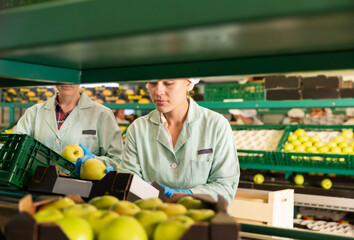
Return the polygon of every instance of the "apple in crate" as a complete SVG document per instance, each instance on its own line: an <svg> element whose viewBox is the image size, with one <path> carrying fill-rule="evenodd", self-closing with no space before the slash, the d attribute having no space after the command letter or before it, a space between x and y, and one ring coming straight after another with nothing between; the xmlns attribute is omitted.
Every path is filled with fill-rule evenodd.
<svg viewBox="0 0 354 240"><path fill-rule="evenodd" d="M85 220L81 218L77 217L65 217L63 218L56 221L56 222L70 240L93 240L94 236L93 231L89 223Z"/></svg>
<svg viewBox="0 0 354 240"><path fill-rule="evenodd" d="M61 212L57 209L51 208L47 208L49 209L44 209L39 211L34 214L34 218L38 223L47 222L51 222L55 221L64 217L63 213Z"/></svg>
<svg viewBox="0 0 354 240"><path fill-rule="evenodd" d="M76 162L78 158L82 158L84 156L84 152L82 148L79 145L75 144L72 144L68 145L63 149L62 156L68 160L72 162Z"/></svg>
<svg viewBox="0 0 354 240"><path fill-rule="evenodd" d="M167 220L158 224L154 233L154 240L176 240L180 239L187 230L194 224L194 220L191 218L187 216L182 215L180 216L175 216L171 217Z"/></svg>
<svg viewBox="0 0 354 240"><path fill-rule="evenodd" d="M135 201L134 203L141 209L145 209L152 210L154 209L163 203L161 199L157 198L149 198L147 199L140 199Z"/></svg>
<svg viewBox="0 0 354 240"><path fill-rule="evenodd" d="M202 201L191 196L187 196L183 197L176 203L184 205L187 209L200 209L205 208L204 203Z"/></svg>
<svg viewBox="0 0 354 240"><path fill-rule="evenodd" d="M107 210L119 201L119 199L114 196L109 195L106 195L102 196L98 196L91 199L88 203L94 206L98 209L102 209Z"/></svg>
<svg viewBox="0 0 354 240"><path fill-rule="evenodd" d="M119 201L110 208L110 210L115 212L119 214L120 215L132 216L137 213L141 211L141 209L135 204L131 202L124 200L123 201Z"/></svg>
<svg viewBox="0 0 354 240"><path fill-rule="evenodd" d="M98 240L108 240L106 239L115 240L148 240L148 237L146 232L142 225L139 222L139 221L132 217L126 216L119 216L119 217L111 221L106 225L103 228L100 232L98 238Z"/></svg>
<svg viewBox="0 0 354 240"><path fill-rule="evenodd" d="M140 223L144 228L146 231L149 238L150 239L152 239L153 235L154 232L156 227L159 223L164 221L168 219L168 215L162 211L145 210L141 210L143 211L139 212L133 216L140 222Z"/></svg>

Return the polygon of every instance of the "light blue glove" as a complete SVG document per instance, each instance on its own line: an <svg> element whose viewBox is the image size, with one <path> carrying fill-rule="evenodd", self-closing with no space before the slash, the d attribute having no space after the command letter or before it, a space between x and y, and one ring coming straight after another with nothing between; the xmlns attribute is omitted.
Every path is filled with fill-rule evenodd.
<svg viewBox="0 0 354 240"><path fill-rule="evenodd" d="M84 144L79 144L79 146L83 149L84 153L84 156L82 158L78 158L76 162L75 169L75 173L78 175L76 176L80 176L81 165L88 159L95 158L95 157L90 151ZM113 167L109 166L107 166L105 170L106 173L113 171Z"/></svg>
<svg viewBox="0 0 354 240"><path fill-rule="evenodd" d="M165 193L165 197L166 196L170 198L174 193L183 192L181 193L186 193L188 196L188 194L192 194L192 191L187 189L175 189L167 187L161 184L160 183L161 187L163 187L165 191L164 195Z"/></svg>
<svg viewBox="0 0 354 240"><path fill-rule="evenodd" d="M83 144L79 144L79 146L83 149L84 153L84 156L82 158L78 158L76 162L75 169L75 173L79 176L80 176L80 172L81 166L86 160L91 158L95 158L94 156L87 147Z"/></svg>

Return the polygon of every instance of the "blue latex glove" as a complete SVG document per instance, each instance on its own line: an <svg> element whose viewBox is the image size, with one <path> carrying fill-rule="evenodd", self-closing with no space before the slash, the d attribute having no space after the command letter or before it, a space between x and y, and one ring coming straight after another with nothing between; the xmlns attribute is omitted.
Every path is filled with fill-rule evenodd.
<svg viewBox="0 0 354 240"><path fill-rule="evenodd" d="M84 156L82 158L78 158L76 162L75 171L75 173L79 176L80 176L80 172L81 166L86 160L91 158L95 158L94 156L87 147L83 144L79 144L79 146L83 149L84 153Z"/></svg>
<svg viewBox="0 0 354 240"><path fill-rule="evenodd" d="M165 192L164 194L166 194L164 195L170 198L174 193L182 192L188 194L192 194L192 191L187 189L175 189L167 187L161 184L160 185L164 188Z"/></svg>

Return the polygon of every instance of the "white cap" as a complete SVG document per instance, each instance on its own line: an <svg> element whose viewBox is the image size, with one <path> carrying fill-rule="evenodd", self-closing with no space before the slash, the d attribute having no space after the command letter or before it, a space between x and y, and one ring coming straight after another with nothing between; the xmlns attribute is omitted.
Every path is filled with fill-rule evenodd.
<svg viewBox="0 0 354 240"><path fill-rule="evenodd" d="M298 118L303 118L305 116L305 112L301 109L297 108L292 108L294 109L289 110L287 114L289 116L287 117Z"/></svg>
<svg viewBox="0 0 354 240"><path fill-rule="evenodd" d="M256 117L257 113L258 112L254 109L230 109L229 112L234 115L241 115L245 117Z"/></svg>
<svg viewBox="0 0 354 240"><path fill-rule="evenodd" d="M188 91L191 91L193 88L195 84L199 83L200 79L198 78L188 78L188 81L191 83L188 89Z"/></svg>
<svg viewBox="0 0 354 240"><path fill-rule="evenodd" d="M350 117L354 117L354 108L346 108L346 116Z"/></svg>

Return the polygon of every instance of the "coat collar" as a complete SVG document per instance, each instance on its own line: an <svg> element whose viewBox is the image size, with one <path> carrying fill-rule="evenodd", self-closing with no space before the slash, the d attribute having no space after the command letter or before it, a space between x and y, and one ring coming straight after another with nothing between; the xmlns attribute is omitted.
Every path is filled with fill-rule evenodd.
<svg viewBox="0 0 354 240"><path fill-rule="evenodd" d="M78 107L79 109L83 109L88 108L92 106L92 101L90 101L90 98L84 92L80 92L80 98L78 103ZM57 93L56 93L46 102L44 108L50 110L55 110L55 104L54 104Z"/></svg>

